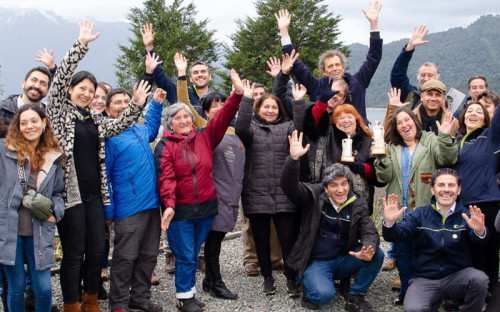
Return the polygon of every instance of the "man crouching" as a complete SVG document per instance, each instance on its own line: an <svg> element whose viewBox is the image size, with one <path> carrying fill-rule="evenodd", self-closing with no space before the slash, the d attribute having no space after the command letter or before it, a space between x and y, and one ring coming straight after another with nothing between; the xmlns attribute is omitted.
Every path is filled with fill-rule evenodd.
<svg viewBox="0 0 500 312"><path fill-rule="evenodd" d="M333 280L341 280L356 275L355 280L348 293L345 311L373 311L369 304L365 302L364 296L380 270L384 256L383 252L378 249L379 243L379 235L373 223L369 217L369 211L365 200L361 198L352 191L352 181L353 175L347 166L337 163L330 166L326 169L322 183L311 184L299 182L300 163L299 158L308 152L309 144L304 148L302 144L302 135L294 131L289 139L290 145L290 154L285 163L281 179L281 186L285 193L301 210L301 224L299 236L289 256L286 260L299 277L304 287L303 292L302 306L311 309L317 309L322 305L326 305L334 299L336 293Z"/></svg>
<svg viewBox="0 0 500 312"><path fill-rule="evenodd" d="M471 244L485 243L488 235L484 222L485 218L478 207L470 205L468 210L462 203L458 196L461 190L459 175L453 169L443 168L434 172L431 178L431 190L433 197L430 204L415 210L399 223L395 223L406 208L398 209L398 195L390 194L384 205L385 219L383 223L383 236L388 241L404 241L410 239L414 239L414 252L413 267L414 277L411 281L404 302L404 310L408 312L417 311L436 311L442 299L460 300L460 311L473 312L481 312L488 288L488 277L482 271L472 268L471 251Z"/></svg>

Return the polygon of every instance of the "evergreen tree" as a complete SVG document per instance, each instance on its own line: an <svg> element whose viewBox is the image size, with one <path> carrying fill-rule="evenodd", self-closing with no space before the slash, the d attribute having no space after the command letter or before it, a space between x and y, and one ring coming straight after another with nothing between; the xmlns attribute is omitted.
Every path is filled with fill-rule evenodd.
<svg viewBox="0 0 500 312"><path fill-rule="evenodd" d="M164 0L145 0L143 9L133 7L127 17L129 21L133 37L129 39L130 46L119 45L122 54L117 58L115 66L119 85L124 87L129 88L137 81L140 75L144 70L145 51L141 34L142 24L151 23L156 34L154 44L154 48L164 62L163 68L169 77L176 76L177 72L173 62L174 52L180 52L190 61L202 60L209 65L217 60L217 51L219 44L213 37L215 31L206 29L208 19L198 22L194 19L197 13L194 4L190 3L186 6L182 6L184 0L174 0L171 5L167 6Z"/></svg>
<svg viewBox="0 0 500 312"><path fill-rule="evenodd" d="M247 17L236 21L239 30L229 37L233 40L233 46L227 49L227 60L224 65L227 68L235 68L241 77L256 82L264 83L270 90L274 78L265 73L269 69L266 62L271 56L282 58L281 45L279 32L274 14L281 9L287 9L293 15L289 31L292 41L296 49L300 54L300 59L318 76L317 68L318 58L321 53L329 49L338 48L348 55L348 50L338 39L338 24L341 20L340 16L327 11L327 5L320 3L324 0L255 0L258 17L254 18ZM226 91L231 86L229 75L220 74L224 77Z"/></svg>

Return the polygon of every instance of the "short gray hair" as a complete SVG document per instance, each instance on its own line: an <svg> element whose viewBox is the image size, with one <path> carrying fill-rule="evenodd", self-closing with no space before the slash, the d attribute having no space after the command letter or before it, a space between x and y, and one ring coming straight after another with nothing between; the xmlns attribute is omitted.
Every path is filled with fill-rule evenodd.
<svg viewBox="0 0 500 312"><path fill-rule="evenodd" d="M172 130L170 126L174 116L181 110L184 109L192 119L192 122L194 122L194 116L189 107L189 106L184 103L176 103L172 105L171 105L166 109L165 114L165 125L171 132Z"/></svg>
<svg viewBox="0 0 500 312"><path fill-rule="evenodd" d="M350 184L351 184L354 176L350 169L346 166L340 163L336 163L331 165L325 169L324 176L322 182L324 186L326 186L332 181L337 178L342 177L346 177L349 183Z"/></svg>
<svg viewBox="0 0 500 312"><path fill-rule="evenodd" d="M345 54L339 50L337 49L331 49L333 50L328 50L323 53L319 56L318 65L318 69L322 75L325 71L325 60L328 58L335 57L333 56L338 56L342 65L343 69L346 70L347 63Z"/></svg>

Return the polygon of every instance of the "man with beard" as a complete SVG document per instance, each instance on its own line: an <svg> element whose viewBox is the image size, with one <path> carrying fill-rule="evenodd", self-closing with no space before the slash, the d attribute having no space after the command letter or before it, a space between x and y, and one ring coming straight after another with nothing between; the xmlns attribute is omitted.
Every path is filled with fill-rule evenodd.
<svg viewBox="0 0 500 312"><path fill-rule="evenodd" d="M9 125L16 111L25 104L32 104L41 105L43 109L46 105L40 102L47 95L52 79L51 71L44 67L35 67L27 73L23 82L22 81L23 92L22 94L12 95L0 103L0 117L2 118L6 125ZM53 70L55 71L55 66Z"/></svg>

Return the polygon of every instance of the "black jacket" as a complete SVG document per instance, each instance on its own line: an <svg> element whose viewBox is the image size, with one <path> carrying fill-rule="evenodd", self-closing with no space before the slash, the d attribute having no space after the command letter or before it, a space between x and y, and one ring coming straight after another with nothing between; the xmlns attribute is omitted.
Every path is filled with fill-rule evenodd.
<svg viewBox="0 0 500 312"><path fill-rule="evenodd" d="M323 185L320 183L312 184L299 182L300 161L295 161L288 156L285 162L281 179L281 187L292 202L296 203L301 212L301 223L298 238L286 261L287 265L298 275L301 277L307 266L309 259L319 227L321 218L321 212L326 205L331 205L325 194ZM358 198L356 194L351 192L348 197L356 196L357 197L349 206L351 213L351 224L348 237L346 252L354 249L357 245L361 244L366 247L371 245L376 252L380 242L379 235L373 223L369 217L369 211L367 206L362 198Z"/></svg>

